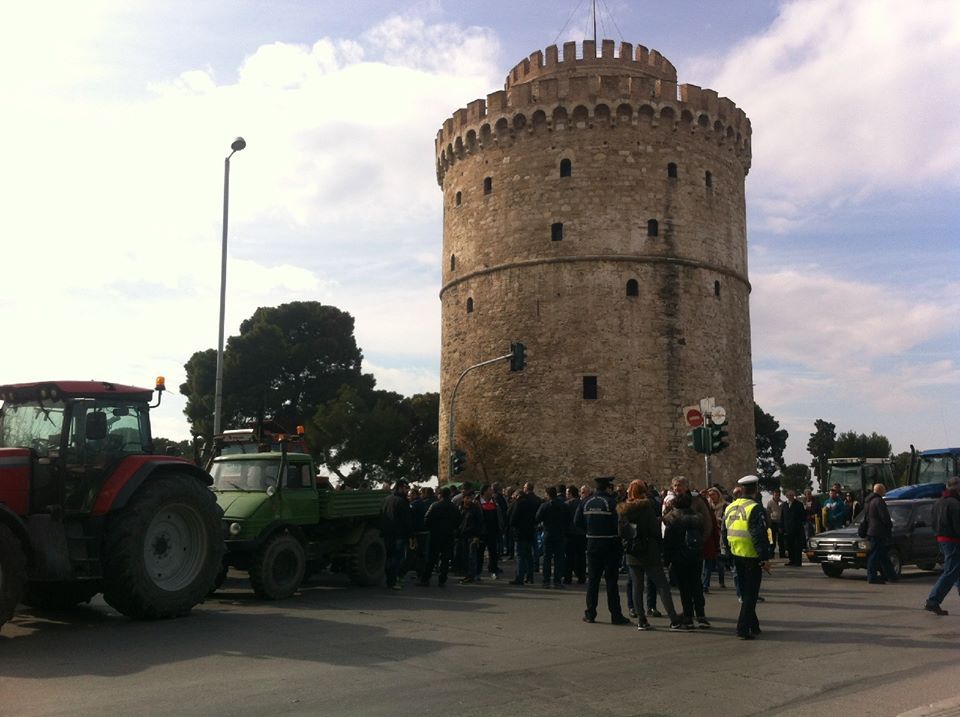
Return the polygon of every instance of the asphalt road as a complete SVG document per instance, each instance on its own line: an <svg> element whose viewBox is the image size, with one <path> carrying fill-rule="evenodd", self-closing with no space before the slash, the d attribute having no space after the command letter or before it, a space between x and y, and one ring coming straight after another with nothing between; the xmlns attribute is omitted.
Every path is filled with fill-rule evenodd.
<svg viewBox="0 0 960 717"><path fill-rule="evenodd" d="M564 717L671 715L724 717L739 715L894 715L960 695L960 601L954 591L943 604L953 615L938 618L919 609L935 576L911 570L898 585L868 586L863 570L848 572L840 579L826 579L814 565L798 569L777 566L762 591L768 600L759 607L763 636L749 643L733 635L738 605L732 588L712 591L706 607L715 627L690 634L670 633L665 619L652 619L658 629L649 633L609 624L603 599L597 624L582 624L583 588L575 585L561 591L508 585L504 579L473 586L409 587L401 592L351 587L341 576L327 576L286 602L256 601L242 576L231 574L225 589L185 618L151 623L128 622L99 600L69 613L44 613L23 608L0 632L0 713L3 717L135 715L219 716L308 715L373 717L402 715Z"/></svg>

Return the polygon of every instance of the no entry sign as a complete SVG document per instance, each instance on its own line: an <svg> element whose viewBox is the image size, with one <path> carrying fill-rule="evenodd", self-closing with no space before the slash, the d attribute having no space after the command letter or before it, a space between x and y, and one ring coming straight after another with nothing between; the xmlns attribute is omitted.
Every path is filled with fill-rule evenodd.
<svg viewBox="0 0 960 717"><path fill-rule="evenodd" d="M696 407L686 407L684 411L685 420L690 427L697 428L704 424L704 420L702 412Z"/></svg>

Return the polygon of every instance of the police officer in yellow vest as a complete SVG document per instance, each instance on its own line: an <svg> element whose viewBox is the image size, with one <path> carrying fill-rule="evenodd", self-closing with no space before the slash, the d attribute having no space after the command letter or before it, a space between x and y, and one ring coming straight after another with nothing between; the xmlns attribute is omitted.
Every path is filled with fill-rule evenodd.
<svg viewBox="0 0 960 717"><path fill-rule="evenodd" d="M740 479L737 484L742 487L743 496L729 504L724 513L722 529L723 544L733 558L740 584L742 602L737 625L737 634L741 639L750 640L755 638L760 632L756 609L763 572L770 570L770 546L767 533L768 529L766 513L758 500L759 478L751 474Z"/></svg>

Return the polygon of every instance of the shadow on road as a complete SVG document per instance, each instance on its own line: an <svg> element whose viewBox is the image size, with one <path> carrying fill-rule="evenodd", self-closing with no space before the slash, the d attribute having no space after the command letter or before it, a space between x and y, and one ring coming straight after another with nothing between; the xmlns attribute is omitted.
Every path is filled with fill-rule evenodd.
<svg viewBox="0 0 960 717"><path fill-rule="evenodd" d="M83 606L67 613L34 611L18 613L14 624L31 632L14 636L0 633L0 676L39 679L81 675L112 676L134 674L154 666L211 656L298 660L336 665L365 667L423 656L445 647L446 643L426 639L390 636L386 628L307 617L274 610L259 612L218 610L207 605L204 609L194 610L190 617L156 622L136 622L94 607ZM62 655L60 659L51 659L51 654Z"/></svg>

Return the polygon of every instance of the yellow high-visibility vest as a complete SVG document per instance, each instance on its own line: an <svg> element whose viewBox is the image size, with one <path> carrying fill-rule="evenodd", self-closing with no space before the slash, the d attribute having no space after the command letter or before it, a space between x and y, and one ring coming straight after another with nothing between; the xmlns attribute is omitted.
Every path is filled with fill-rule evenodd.
<svg viewBox="0 0 960 717"><path fill-rule="evenodd" d="M750 515L757 506L756 502L751 499L740 498L732 502L725 511L723 518L727 536L727 540L731 553L736 557L755 558L759 557L749 531L748 524Z"/></svg>

